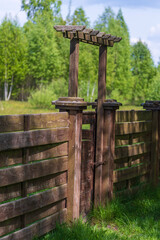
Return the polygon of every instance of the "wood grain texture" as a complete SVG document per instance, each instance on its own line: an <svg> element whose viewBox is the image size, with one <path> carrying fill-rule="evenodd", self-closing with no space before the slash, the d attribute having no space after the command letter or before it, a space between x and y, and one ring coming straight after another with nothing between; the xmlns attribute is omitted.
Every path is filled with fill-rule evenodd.
<svg viewBox="0 0 160 240"><path fill-rule="evenodd" d="M114 171L114 175L113 179L114 183L119 182L140 176L146 174L148 171L149 173L149 168L148 164L144 164L139 166L127 168L122 170Z"/></svg>
<svg viewBox="0 0 160 240"><path fill-rule="evenodd" d="M57 128L59 129L54 129L38 130L25 132L5 133L0 134L0 151L15 149L30 147L43 145L48 144L56 143L61 142L68 141L68 132L69 134L68 128Z"/></svg>
<svg viewBox="0 0 160 240"><path fill-rule="evenodd" d="M65 200L63 200L57 203L54 203L44 207L36 210L32 212L26 214L26 224L30 224L38 220L40 220L44 218L54 214L54 213L58 212L63 209L65 208ZM21 217L19 216L14 218L13 218L0 223L0 236L2 236L6 234L8 234L12 232L21 227Z"/></svg>
<svg viewBox="0 0 160 240"><path fill-rule="evenodd" d="M69 146L68 167L68 187L69 185L68 191L68 195L67 204L68 212L67 219L70 221L79 218L80 210L80 190L81 170L81 152L82 128L82 112L72 111L70 111L70 118L69 116L70 124L70 131L69 136L70 134Z"/></svg>
<svg viewBox="0 0 160 240"><path fill-rule="evenodd" d="M113 172L114 168L115 148L115 111L113 110L109 110L105 109L104 112L104 127L103 146L103 160L105 163L102 167L102 204L105 205L107 201L108 203L113 197Z"/></svg>
<svg viewBox="0 0 160 240"><path fill-rule="evenodd" d="M57 157L64 156L68 155L68 143L66 142L67 143L52 144L41 146L29 148L29 162L31 162L44 159ZM0 168L2 168L22 163L22 149L15 149L17 150L12 150L4 151L0 152Z"/></svg>
<svg viewBox="0 0 160 240"><path fill-rule="evenodd" d="M79 55L79 40L78 40L74 38L70 40L70 57L69 74L69 79L68 96L71 97L77 97L78 95L78 71Z"/></svg>
<svg viewBox="0 0 160 240"><path fill-rule="evenodd" d="M116 126L116 135L120 135L129 134L136 133L140 132L151 131L152 127L152 122L150 121L147 121L143 122L138 122L122 123L117 123Z"/></svg>
<svg viewBox="0 0 160 240"><path fill-rule="evenodd" d="M52 174L65 171L68 169L68 157L61 157L59 158L58 158L42 161L36 163L17 166L10 168L1 169L0 172L0 187L5 186L16 183L41 177L51 174Z"/></svg>
<svg viewBox="0 0 160 240"><path fill-rule="evenodd" d="M151 131L147 132L143 132L130 134L126 135L127 134L123 135L117 135L115 140L116 148L117 146L130 145L130 137L132 137L132 142L133 144L137 143L141 143L143 142L148 143L146 142L151 142L151 138L152 136Z"/></svg>
<svg viewBox="0 0 160 240"><path fill-rule="evenodd" d="M142 121L151 121L152 119L152 113L151 111L137 110L132 110L126 111L122 110L124 111L116 111L116 122L127 122ZM134 119L133 116L132 111L133 113L134 111Z"/></svg>
<svg viewBox="0 0 160 240"><path fill-rule="evenodd" d="M99 64L98 83L98 95L97 114L97 121L96 150L96 164L104 162L103 161L103 139L104 119L104 112L103 105L106 95L106 74L107 54L107 48L104 46L100 46L99 51ZM94 195L94 202L95 206L97 206L101 203L102 191L102 165L99 165L99 166L95 168L95 176Z"/></svg>
<svg viewBox="0 0 160 240"><path fill-rule="evenodd" d="M79 31L83 31L85 28L85 26L79 25L67 25L69 26L61 25L58 25L54 26L54 29L57 31L73 31L74 30Z"/></svg>
<svg viewBox="0 0 160 240"><path fill-rule="evenodd" d="M138 144L132 145L121 147L117 147L115 150L115 159L123 158L132 156L141 154L146 153L151 151L151 144L149 143L140 143Z"/></svg>
<svg viewBox="0 0 160 240"><path fill-rule="evenodd" d="M1 240L21 240L19 239L31 240L36 236L41 236L47 233L52 230L56 227L56 223L62 223L66 220L67 210L68 209L63 209L63 210L48 217L23 229L11 234L7 236L2 237Z"/></svg>
<svg viewBox="0 0 160 240"><path fill-rule="evenodd" d="M61 172L63 173L52 174L48 176L44 176L40 178L38 178L31 180L28 181L27 192L27 194L33 193L38 191L50 188L61 185L67 183L67 172ZM3 187L0 188L0 202L7 201L21 196L21 184L19 183L15 184L14 184Z"/></svg>
<svg viewBox="0 0 160 240"><path fill-rule="evenodd" d="M68 117L68 113L66 112L63 112L59 113L54 113L32 114L30 116L30 129L40 129L51 128L68 127L69 125Z"/></svg>
<svg viewBox="0 0 160 240"><path fill-rule="evenodd" d="M159 147L159 142L158 125L158 111L152 111L152 137L151 154L151 183L155 186L157 186L159 181Z"/></svg>
<svg viewBox="0 0 160 240"><path fill-rule="evenodd" d="M2 204L0 206L0 222L13 218L20 215L25 214L34 210L39 209L45 206L61 200L67 197L67 184L60 186L43 192L27 197L11 202Z"/></svg>

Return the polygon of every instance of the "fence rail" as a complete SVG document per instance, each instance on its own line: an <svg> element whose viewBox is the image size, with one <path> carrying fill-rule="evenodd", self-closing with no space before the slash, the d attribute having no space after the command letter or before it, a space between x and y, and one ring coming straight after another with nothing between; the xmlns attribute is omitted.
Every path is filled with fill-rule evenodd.
<svg viewBox="0 0 160 240"><path fill-rule="evenodd" d="M72 220L80 214L84 216L91 210L95 197L95 184L98 179L100 188L98 193L101 198L103 203L112 197L112 193L116 197L121 195L134 193L154 180L155 182L159 173L159 159L158 144L159 139L157 129L160 118L157 114L150 111L117 111L116 114L109 109L105 113L104 123L103 156L105 160L101 162L96 162L96 139L97 114L93 111L83 112L76 109L66 112L44 114L22 115L14 115L0 116L0 236L2 240L21 239L31 240L35 235L40 236L54 229L57 221L61 223L67 220ZM94 175L98 168L99 170L98 175Z"/></svg>

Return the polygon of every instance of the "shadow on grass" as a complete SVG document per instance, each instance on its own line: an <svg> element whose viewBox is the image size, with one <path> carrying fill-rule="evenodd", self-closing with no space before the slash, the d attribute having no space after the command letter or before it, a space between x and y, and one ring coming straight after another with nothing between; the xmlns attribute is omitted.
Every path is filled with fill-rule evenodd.
<svg viewBox="0 0 160 240"><path fill-rule="evenodd" d="M136 194L134 197L130 198L117 199L111 202L108 206L104 207L100 206L92 211L89 216L88 222L84 223L82 219L79 220L70 225L65 224L61 226L57 226L56 230L40 239L47 240L111 240L130 240L160 240L160 186L156 189L149 188Z"/></svg>

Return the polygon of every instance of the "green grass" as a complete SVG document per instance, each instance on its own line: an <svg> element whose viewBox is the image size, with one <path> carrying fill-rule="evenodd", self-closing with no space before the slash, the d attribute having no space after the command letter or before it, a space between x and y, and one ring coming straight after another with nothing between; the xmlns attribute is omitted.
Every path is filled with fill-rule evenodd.
<svg viewBox="0 0 160 240"><path fill-rule="evenodd" d="M34 108L29 102L11 101L0 101L0 115L4 115L21 114L26 114L43 113L52 112L57 111L53 105L52 109L42 109ZM122 106L121 105L120 110L132 110L130 109L138 110L142 110L142 107L138 106ZM90 110L94 110L92 109L87 109Z"/></svg>
<svg viewBox="0 0 160 240"><path fill-rule="evenodd" d="M86 223L81 219L77 221L72 224L64 224L60 226L58 225L55 231L40 238L37 239L41 240L81 240L160 240L160 187L154 190L149 189L138 194L133 198L121 199L114 201L106 207L100 207L92 211L87 222Z"/></svg>
<svg viewBox="0 0 160 240"><path fill-rule="evenodd" d="M37 109L32 107L28 102L12 101L0 101L0 115L4 115L21 114L27 114L44 113L51 112L55 111L55 107L53 105L53 109Z"/></svg>

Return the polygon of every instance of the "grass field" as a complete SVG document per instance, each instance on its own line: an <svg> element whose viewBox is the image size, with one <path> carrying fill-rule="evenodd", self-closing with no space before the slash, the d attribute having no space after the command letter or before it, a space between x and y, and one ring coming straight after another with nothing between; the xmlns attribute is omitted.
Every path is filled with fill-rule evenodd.
<svg viewBox="0 0 160 240"><path fill-rule="evenodd" d="M4 115L21 114L25 114L42 113L51 112L55 111L55 107L53 105L52 109L37 109L32 107L28 102L11 101L3 102L5 101L0 101L0 115ZM123 106L119 108L121 109L119 110L129 110L133 109L136 110L140 110L143 108L139 106Z"/></svg>
<svg viewBox="0 0 160 240"><path fill-rule="evenodd" d="M56 230L49 234L43 237L36 239L43 240L159 240L160 238L160 187L154 190L149 189L146 191L139 193L136 197L132 198L117 200L112 202L109 206L104 208L100 207L94 210L90 215L87 223L83 222L82 219L69 225L65 224L61 226L57 226Z"/></svg>

